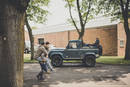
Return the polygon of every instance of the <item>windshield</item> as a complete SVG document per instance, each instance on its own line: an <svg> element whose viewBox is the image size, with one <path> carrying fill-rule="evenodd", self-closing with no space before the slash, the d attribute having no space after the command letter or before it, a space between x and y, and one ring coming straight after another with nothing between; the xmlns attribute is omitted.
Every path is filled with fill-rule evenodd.
<svg viewBox="0 0 130 87"><path fill-rule="evenodd" d="M68 46L68 48L73 48L71 49L79 48L77 46L77 42L70 42Z"/></svg>

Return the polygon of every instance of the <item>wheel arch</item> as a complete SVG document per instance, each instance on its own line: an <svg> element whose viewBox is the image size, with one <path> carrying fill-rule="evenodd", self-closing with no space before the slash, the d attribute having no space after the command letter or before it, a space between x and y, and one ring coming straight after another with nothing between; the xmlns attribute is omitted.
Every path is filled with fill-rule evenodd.
<svg viewBox="0 0 130 87"><path fill-rule="evenodd" d="M52 56L57 55L61 56L62 60L64 58L62 53L58 52L54 53L53 52L50 56L51 60L52 58Z"/></svg>
<svg viewBox="0 0 130 87"><path fill-rule="evenodd" d="M96 58L96 54L92 52L88 52L84 54L83 58L85 58L87 56L94 56L95 60Z"/></svg>

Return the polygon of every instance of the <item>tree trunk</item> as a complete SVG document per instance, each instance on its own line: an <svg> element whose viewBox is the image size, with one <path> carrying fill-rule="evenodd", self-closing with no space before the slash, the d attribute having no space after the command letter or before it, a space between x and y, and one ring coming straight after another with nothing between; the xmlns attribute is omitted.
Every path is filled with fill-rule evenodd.
<svg viewBox="0 0 130 87"><path fill-rule="evenodd" d="M83 40L83 34L80 32L78 40Z"/></svg>
<svg viewBox="0 0 130 87"><path fill-rule="evenodd" d="M126 34L126 43L125 56L125 60L130 60L130 31L127 36Z"/></svg>
<svg viewBox="0 0 130 87"><path fill-rule="evenodd" d="M28 22L27 17L26 17L25 21L27 29L28 29L29 36L31 45L31 60L35 59L34 58L34 38L32 34L32 30Z"/></svg>
<svg viewBox="0 0 130 87"><path fill-rule="evenodd" d="M23 33L24 25L24 15L25 9L23 10L21 6L23 5L24 1L26 2L27 0L21 0L23 1L17 0L3 0L1 1L0 2L0 35L0 87L23 87L23 63L24 45L24 31ZM25 3L24 5L26 5ZM19 5L16 5L17 4ZM17 8L18 7L20 8Z"/></svg>
<svg viewBox="0 0 130 87"><path fill-rule="evenodd" d="M123 15L124 21L124 27L126 35L126 45L125 54L125 58L124 59L126 60L130 60L130 31L129 26L128 17L126 12L125 11Z"/></svg>
<svg viewBox="0 0 130 87"><path fill-rule="evenodd" d="M128 0L127 0L127 4L126 2L124 6L123 1L124 0L120 0L120 4L122 12L122 16L124 20L124 28L126 35L126 43L125 56L125 60L130 60L130 32L128 18L128 11L129 3L130 1ZM125 7L125 8L124 9L124 7Z"/></svg>
<svg viewBox="0 0 130 87"><path fill-rule="evenodd" d="M83 28L79 34L79 38L77 39L82 40L83 40L84 32L85 29Z"/></svg>

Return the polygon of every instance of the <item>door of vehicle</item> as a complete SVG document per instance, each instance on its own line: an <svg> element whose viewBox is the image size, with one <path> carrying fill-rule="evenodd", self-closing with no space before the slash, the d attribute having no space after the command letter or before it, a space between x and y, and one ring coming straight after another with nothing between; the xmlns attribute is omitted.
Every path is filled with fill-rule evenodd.
<svg viewBox="0 0 130 87"><path fill-rule="evenodd" d="M71 59L79 59L80 57L80 50L77 45L77 42L70 42L64 52L66 58Z"/></svg>

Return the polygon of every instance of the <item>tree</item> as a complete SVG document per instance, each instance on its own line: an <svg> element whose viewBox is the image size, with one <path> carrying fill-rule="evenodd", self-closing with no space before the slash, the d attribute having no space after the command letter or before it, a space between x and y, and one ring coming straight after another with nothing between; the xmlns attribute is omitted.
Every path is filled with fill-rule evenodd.
<svg viewBox="0 0 130 87"><path fill-rule="evenodd" d="M126 45L125 54L125 58L126 60L130 60L130 30L129 26L130 26L128 22L128 18L130 17L130 0L99 0L99 9L102 9L102 13L106 15L112 16L113 20L117 19L121 19L122 20L123 18L124 23L123 21L124 25L124 29L126 34Z"/></svg>
<svg viewBox="0 0 130 87"><path fill-rule="evenodd" d="M72 22L76 29L78 33L79 37L78 39L83 39L84 34L85 30L85 26L87 22L88 21L93 18L95 12L96 13L98 12L95 10L96 6L96 0L65 0L67 3L68 8L69 6L69 11ZM74 8L74 9L78 14L78 19L79 23L76 23L76 21L73 16L72 12L72 8ZM78 24L80 24L80 28L78 28Z"/></svg>
<svg viewBox="0 0 130 87"><path fill-rule="evenodd" d="M29 0L0 0L0 34L0 87L23 87L23 61L24 43L24 17L25 11L28 5Z"/></svg>
<svg viewBox="0 0 130 87"><path fill-rule="evenodd" d="M42 23L46 21L46 17L48 13L48 11L42 6L48 6L48 4L50 0L31 0L27 9L26 13L25 24L28 30L30 39L31 47L31 60L33 60L34 56L34 38L32 32L32 30L28 21L33 21L38 23Z"/></svg>

